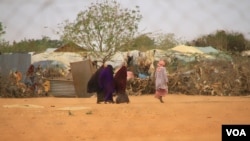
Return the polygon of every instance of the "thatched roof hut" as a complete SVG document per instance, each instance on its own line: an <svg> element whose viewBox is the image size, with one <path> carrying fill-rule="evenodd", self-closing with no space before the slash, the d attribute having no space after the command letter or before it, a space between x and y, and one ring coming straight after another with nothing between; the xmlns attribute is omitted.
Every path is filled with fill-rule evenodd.
<svg viewBox="0 0 250 141"><path fill-rule="evenodd" d="M87 50L79 46L74 43L68 43L64 45L55 50L54 52L83 52L87 51Z"/></svg>

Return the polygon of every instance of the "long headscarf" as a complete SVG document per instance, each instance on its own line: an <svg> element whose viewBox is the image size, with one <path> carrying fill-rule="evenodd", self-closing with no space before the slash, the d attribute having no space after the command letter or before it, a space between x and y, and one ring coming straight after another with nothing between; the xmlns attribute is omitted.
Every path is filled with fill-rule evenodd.
<svg viewBox="0 0 250 141"><path fill-rule="evenodd" d="M87 92L90 93L96 92L100 90L98 82L99 77L100 73L104 68L102 65L91 77L88 82L87 87Z"/></svg>
<svg viewBox="0 0 250 141"><path fill-rule="evenodd" d="M115 88L116 92L120 93L124 93L126 89L127 75L127 68L126 66L122 66L117 72L115 75L114 80L115 78Z"/></svg>

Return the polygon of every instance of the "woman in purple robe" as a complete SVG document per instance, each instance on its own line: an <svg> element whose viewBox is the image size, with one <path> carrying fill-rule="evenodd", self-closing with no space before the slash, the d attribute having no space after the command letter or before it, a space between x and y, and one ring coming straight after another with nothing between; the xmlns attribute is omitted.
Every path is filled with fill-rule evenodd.
<svg viewBox="0 0 250 141"><path fill-rule="evenodd" d="M104 65L102 66L93 74L88 82L87 87L87 92L90 93L96 92L97 94L97 104L101 104L99 103L104 101L104 95L102 90L99 86L99 76L103 69L104 69Z"/></svg>
<svg viewBox="0 0 250 141"><path fill-rule="evenodd" d="M99 77L99 86L102 90L104 94L104 102L107 103L107 102L114 103L113 96L114 90L115 92L114 83L114 79L113 74L114 74L112 65L108 65L100 72Z"/></svg>

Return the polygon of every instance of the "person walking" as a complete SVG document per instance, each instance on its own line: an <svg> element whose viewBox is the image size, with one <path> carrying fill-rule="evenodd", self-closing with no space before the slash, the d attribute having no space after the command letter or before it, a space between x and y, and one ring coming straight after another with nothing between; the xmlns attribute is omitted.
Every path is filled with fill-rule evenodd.
<svg viewBox="0 0 250 141"><path fill-rule="evenodd" d="M168 81L167 72L165 66L165 62L164 60L160 60L157 65L157 67L155 71L155 87L156 91L155 94L155 98L159 99L161 103L164 103L163 98L162 100L163 96L165 96L168 92L168 84L167 86Z"/></svg>
<svg viewBox="0 0 250 141"><path fill-rule="evenodd" d="M115 101L117 104L122 103L129 103L129 99L127 94L126 94L127 78L127 69L126 64L124 61L123 63L119 69L115 74L114 79L115 85L115 89L117 96Z"/></svg>
<svg viewBox="0 0 250 141"><path fill-rule="evenodd" d="M107 102L112 103L114 103L113 96L114 90L115 92L114 83L114 78L113 74L114 75L113 67L112 65L108 65L100 72L99 77L99 82L98 80L99 86L104 94L104 103L106 104Z"/></svg>
<svg viewBox="0 0 250 141"><path fill-rule="evenodd" d="M104 70L105 66L106 65L102 65L101 67L96 70L96 71L91 77L88 82L87 87L87 92L90 93L96 92L97 96L97 104L99 104L104 101L104 95L103 91L99 86L99 77L100 73Z"/></svg>

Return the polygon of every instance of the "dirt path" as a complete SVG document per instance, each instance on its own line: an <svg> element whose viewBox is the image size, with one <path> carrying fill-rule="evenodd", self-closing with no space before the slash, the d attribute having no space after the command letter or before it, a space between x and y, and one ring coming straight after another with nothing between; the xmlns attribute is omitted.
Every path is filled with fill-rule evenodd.
<svg viewBox="0 0 250 141"><path fill-rule="evenodd" d="M151 95L146 96L130 96L131 104L96 104L96 98L56 98L54 97L40 98L10 99L0 98L0 141L7 141L72 141L132 141L192 141L196 140L209 141L221 141L221 124L250 124L250 97L223 97L201 96L169 95L164 98L165 103L161 103Z"/></svg>

